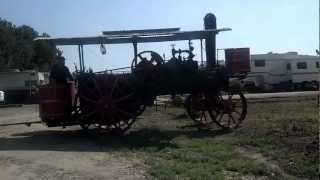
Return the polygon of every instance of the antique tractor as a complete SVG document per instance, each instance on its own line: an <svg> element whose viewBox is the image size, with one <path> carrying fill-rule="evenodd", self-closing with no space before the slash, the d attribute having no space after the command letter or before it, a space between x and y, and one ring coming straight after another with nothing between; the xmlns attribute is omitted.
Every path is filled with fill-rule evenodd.
<svg viewBox="0 0 320 180"><path fill-rule="evenodd" d="M237 83L230 83L230 74L226 68L217 64L216 57L215 37L220 31L231 30L226 28L222 29L216 29L216 17L212 14L207 14L204 19L205 30L199 31L181 31L176 28L127 31L106 31L103 36L74 38L38 38L37 41L48 41L57 45L78 45L79 49L80 70L76 75L76 82L65 85L47 85L40 88L40 118L48 127L79 125L85 129L94 126L114 133L121 134L128 130L147 106L151 106L158 95L186 95L185 106L188 114L196 123L206 126L215 123L222 128L237 128L245 118L247 111L246 99L241 92ZM123 43L132 43L134 48L134 58L127 73L115 73L117 69L94 73L86 70L83 57L83 45L90 44L120 44ZM159 54L153 51L143 51L138 54L137 43L154 42L177 41L184 40L189 41L189 48L185 50L172 48L172 57L168 60L163 59ZM201 45L201 64L194 60L193 47L190 40L200 39ZM206 62L203 61L202 40L205 40Z"/></svg>

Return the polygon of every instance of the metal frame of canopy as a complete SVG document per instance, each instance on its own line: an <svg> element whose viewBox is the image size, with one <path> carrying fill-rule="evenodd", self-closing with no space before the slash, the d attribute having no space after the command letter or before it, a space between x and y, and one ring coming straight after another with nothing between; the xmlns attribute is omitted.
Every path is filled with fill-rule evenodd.
<svg viewBox="0 0 320 180"><path fill-rule="evenodd" d="M138 49L137 44L140 43L163 42L170 41L192 40L199 39L201 42L201 54L202 52L202 40L205 39L206 57L209 67L213 67L216 66L216 34L223 31L230 31L230 28L226 28L216 29L216 17L212 14L207 14L204 19L204 30L194 31L180 31L180 28L173 28L151 29L134 30L114 31L103 31L103 35L98 36L84 37L63 37L59 38L43 37L36 38L35 41L48 41L56 45L77 45L78 47L80 71L85 71L83 51L83 45L102 44L123 44L132 43L134 50L135 59L138 53Z"/></svg>

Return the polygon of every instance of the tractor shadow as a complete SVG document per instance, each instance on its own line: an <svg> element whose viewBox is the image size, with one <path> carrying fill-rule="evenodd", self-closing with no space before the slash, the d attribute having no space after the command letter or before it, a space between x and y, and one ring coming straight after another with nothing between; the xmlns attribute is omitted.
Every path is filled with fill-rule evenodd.
<svg viewBox="0 0 320 180"><path fill-rule="evenodd" d="M12 134L8 137L0 137L0 151L16 150L29 151L27 150L48 151L64 151L87 152L112 152L134 150L138 150L142 151L151 149L156 151L165 148L177 148L176 144L172 142L173 139L180 136L184 136L187 138L198 138L213 137L229 133L228 131L218 130L203 131L186 129L162 130L155 128L145 128L133 130L126 135L120 137L111 135L98 133L95 131L89 131L85 132L81 130L46 130Z"/></svg>

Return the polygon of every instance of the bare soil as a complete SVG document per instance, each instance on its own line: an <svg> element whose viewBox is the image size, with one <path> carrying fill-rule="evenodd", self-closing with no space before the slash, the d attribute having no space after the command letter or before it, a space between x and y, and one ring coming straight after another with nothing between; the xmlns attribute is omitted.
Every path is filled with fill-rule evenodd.
<svg viewBox="0 0 320 180"><path fill-rule="evenodd" d="M143 168L140 168L142 163L137 159L120 156L116 151L106 150L108 148L107 144L102 145L95 140L95 136L86 134L81 131L79 127L65 128L67 129L57 128L49 128L41 124L36 124L29 127L25 126L21 126L0 127L0 179L4 179L9 180L18 179L22 180L27 179L87 179L145 179ZM39 120L38 115L38 109L37 105L24 105L26 106L11 108L0 108L0 123L7 123L31 121L35 121Z"/></svg>

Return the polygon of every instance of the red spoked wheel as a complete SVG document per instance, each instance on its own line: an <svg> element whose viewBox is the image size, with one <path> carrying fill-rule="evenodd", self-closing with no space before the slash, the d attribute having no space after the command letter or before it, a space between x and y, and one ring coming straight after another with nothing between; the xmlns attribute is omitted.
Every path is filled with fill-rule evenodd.
<svg viewBox="0 0 320 180"><path fill-rule="evenodd" d="M213 94L201 92L199 93L194 93L188 96L185 102L186 109L188 114L194 122L203 126L209 127L212 123L216 123L220 127L224 129L235 129L239 127L245 118L247 113L247 104L246 99L243 94L239 91L240 92L221 92L217 94Z"/></svg>
<svg viewBox="0 0 320 180"><path fill-rule="evenodd" d="M245 118L247 113L247 103L246 99L243 94L239 91L235 92L221 92L218 96L218 100L217 105L215 111L210 111L210 115L214 118L214 122L219 126L224 129L235 129L239 127Z"/></svg>
<svg viewBox="0 0 320 180"><path fill-rule="evenodd" d="M185 107L188 114L192 120L196 123L200 125L207 126L211 124L214 120L212 114L214 114L214 104L215 101L212 101L215 97L207 93L201 92L197 93L193 93L187 97L186 101L185 102Z"/></svg>
<svg viewBox="0 0 320 180"><path fill-rule="evenodd" d="M82 112L80 125L84 128L92 124L93 124L110 132L116 134L122 134L128 130L136 120L137 116L141 114L145 110L145 105L142 104L140 98L137 97L133 88L126 77L122 75L121 76L106 74L98 74L100 75L95 75L89 78L87 82L82 82L79 89L80 107Z"/></svg>

